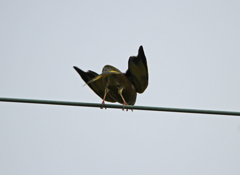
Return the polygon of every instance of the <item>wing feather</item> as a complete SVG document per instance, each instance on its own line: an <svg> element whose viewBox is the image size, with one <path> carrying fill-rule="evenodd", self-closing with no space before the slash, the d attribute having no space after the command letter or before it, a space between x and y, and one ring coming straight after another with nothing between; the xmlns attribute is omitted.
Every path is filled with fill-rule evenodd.
<svg viewBox="0 0 240 175"><path fill-rule="evenodd" d="M128 69L125 74L125 75L135 87L136 91L139 93L143 93L147 87L148 85L148 70L146 58L144 51L142 46L140 46L138 51L138 55L136 56L132 56L129 58L128 65Z"/></svg>
<svg viewBox="0 0 240 175"><path fill-rule="evenodd" d="M98 74L92 71L89 71L85 72L80 69L79 68L74 66L73 68L74 68L85 82L101 99L103 99L105 91L105 88L102 81L102 78L100 78L90 83L89 82L98 76L99 76ZM113 99L107 94L106 99L105 97L105 101L112 102L117 102Z"/></svg>

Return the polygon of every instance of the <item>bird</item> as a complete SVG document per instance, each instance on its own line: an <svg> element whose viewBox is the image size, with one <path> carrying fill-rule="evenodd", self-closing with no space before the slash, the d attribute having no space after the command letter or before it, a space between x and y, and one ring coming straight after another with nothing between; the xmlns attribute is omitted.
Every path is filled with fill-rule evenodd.
<svg viewBox="0 0 240 175"><path fill-rule="evenodd" d="M138 56L130 56L128 63L128 67L127 72L123 73L118 69L113 66L109 65L105 65L102 70L102 74L97 74L96 72L89 70L85 72L75 66L73 67L77 72L83 80L102 100L102 108L106 102L104 101L115 103L113 102L117 102L123 105L123 110L126 105L134 105L137 97L137 93L143 93L148 85L148 67L146 57L142 46L140 46L138 50Z"/></svg>

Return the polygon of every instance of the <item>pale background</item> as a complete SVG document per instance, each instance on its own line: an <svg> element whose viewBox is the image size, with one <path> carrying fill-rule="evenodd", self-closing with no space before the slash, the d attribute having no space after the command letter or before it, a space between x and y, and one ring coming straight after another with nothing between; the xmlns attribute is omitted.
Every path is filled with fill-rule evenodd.
<svg viewBox="0 0 240 175"><path fill-rule="evenodd" d="M225 1L221 0L145 1L83 1L79 0L59 1L9 1L0 0L0 97L70 101L101 103L101 99L86 86L82 87L84 83L72 67L77 66L85 71L89 69L100 73L103 66L107 64L115 66L125 73L129 56L136 55L140 45L143 45L147 59L149 71L149 86L143 94L138 95L136 105L181 108L240 111L240 1L235 0ZM76 174L92 175L101 174L120 174L205 175L240 175L240 117L143 111L125 112L119 109L111 109L103 110L93 108L57 106L0 102L0 175L21 174L25 175Z"/></svg>

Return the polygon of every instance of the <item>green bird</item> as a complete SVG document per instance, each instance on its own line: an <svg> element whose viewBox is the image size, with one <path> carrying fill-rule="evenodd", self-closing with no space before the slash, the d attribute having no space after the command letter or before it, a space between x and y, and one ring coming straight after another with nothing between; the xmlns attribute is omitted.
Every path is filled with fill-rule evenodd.
<svg viewBox="0 0 240 175"><path fill-rule="evenodd" d="M145 54L142 46L140 46L138 52L138 56L130 56L128 63L128 68L126 72L127 73L123 73L119 70L113 66L109 65L105 65L102 70L102 74L98 74L90 70L86 72L83 71L77 67L73 67L79 74L85 82L102 100L103 98L102 104L104 107L105 101L112 102L117 102L123 104L123 110L126 105L134 105L136 101L137 93L143 93L148 85L148 68Z"/></svg>

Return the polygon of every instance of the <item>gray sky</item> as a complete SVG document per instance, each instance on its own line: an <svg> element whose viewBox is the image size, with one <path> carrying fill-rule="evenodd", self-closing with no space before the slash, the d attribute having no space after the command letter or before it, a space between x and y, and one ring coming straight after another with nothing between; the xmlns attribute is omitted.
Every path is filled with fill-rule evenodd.
<svg viewBox="0 0 240 175"><path fill-rule="evenodd" d="M84 83L72 67L77 66L84 70L91 70L100 73L104 65L111 64L125 73L129 56L136 55L140 45L143 45L147 59L149 71L149 86L144 93L138 95L136 105L182 108L240 111L240 48L240 11L240 1L215 1L211 0L197 1L186 0L182 1L74 1L1 1L0 10L0 97L55 100L101 103L101 99L86 86L82 87ZM240 117L141 111L128 112L117 109L102 110L97 108L72 107L11 103L0 102L0 174L8 175L17 174L31 175L66 174L129 174L200 175L204 174L233 175L240 174Z"/></svg>

